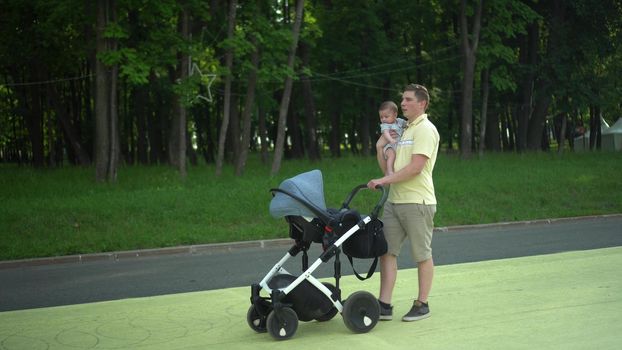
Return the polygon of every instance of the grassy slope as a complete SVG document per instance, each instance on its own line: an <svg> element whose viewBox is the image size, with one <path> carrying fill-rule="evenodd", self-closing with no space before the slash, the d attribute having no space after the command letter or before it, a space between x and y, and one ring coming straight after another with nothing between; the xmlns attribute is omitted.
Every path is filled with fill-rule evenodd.
<svg viewBox="0 0 622 350"><path fill-rule="evenodd" d="M281 174L274 178L269 177L269 167L252 161L244 177L233 177L231 168L220 178L215 178L213 166L192 167L185 181L180 180L174 170L166 167L128 167L120 169L118 184L94 184L92 168L67 168L48 170L36 170L4 165L0 167L0 260L10 259L193 244L287 237L287 225L281 220L272 218L267 211L271 196L267 189L277 186L284 179L315 168L321 169L324 176L326 200L329 207L338 207L352 188L379 174L373 158L346 157L341 159L326 159L318 164L305 161L289 161L284 163ZM562 157L546 154L491 154L480 160L461 160L454 156L440 155L435 172L435 184L439 203L436 225L441 226L613 213L622 213L622 154L607 153L589 154L568 154ZM369 211L379 194L363 190L352 205L364 212Z"/></svg>

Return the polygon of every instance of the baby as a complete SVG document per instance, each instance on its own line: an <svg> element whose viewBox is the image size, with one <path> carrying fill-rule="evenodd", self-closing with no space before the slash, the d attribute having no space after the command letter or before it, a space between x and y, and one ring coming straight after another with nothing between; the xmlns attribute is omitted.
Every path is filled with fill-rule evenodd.
<svg viewBox="0 0 622 350"><path fill-rule="evenodd" d="M380 127L381 135L376 145L377 152L382 152L383 156L386 161L386 166L385 175L393 174L394 170L393 166L395 160L397 143L402 134L407 121L397 117L398 111L397 105L391 101L384 101L379 108L379 116L381 123ZM391 129L397 134L397 138L394 138L391 134Z"/></svg>

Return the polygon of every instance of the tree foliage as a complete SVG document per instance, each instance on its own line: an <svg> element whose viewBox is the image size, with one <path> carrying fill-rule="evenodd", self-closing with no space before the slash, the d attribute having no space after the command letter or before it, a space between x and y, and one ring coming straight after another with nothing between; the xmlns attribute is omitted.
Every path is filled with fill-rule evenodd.
<svg viewBox="0 0 622 350"><path fill-rule="evenodd" d="M611 123L621 115L622 75L622 6L618 0L591 1L483 0L480 30L472 77L472 92L466 104L460 102L465 90L460 83L466 74L460 36L473 40L472 32L463 33L460 24L461 0L404 1L390 0L305 0L303 21L292 67L288 65L296 5L294 0L237 1L236 20L231 37L227 37L229 1L169 0L154 2L139 0L111 0L116 15L103 29L104 38L116 44L103 52L97 52L96 2L69 0L1 0L0 25L0 160L41 167L62 164L87 164L96 159L96 110L99 86L96 66L100 62L117 82L108 96L117 96L112 122L117 124L119 162L127 164L198 164L198 158L208 163L217 161L219 132L223 131L223 161L236 165L236 173L242 175L247 151L261 153L266 165L274 155L281 100L288 77L292 79L291 101L284 120L283 157L318 159L323 156L339 157L345 152L364 155L372 154L378 133L377 107L384 99L399 102L402 87L411 82L427 85L432 97L429 114L441 134L443 151L527 151L569 147L577 132L598 126L602 117ZM464 1L466 19L473 19L479 0ZM225 111L225 81L230 77L230 110ZM188 34L180 30L187 10ZM186 145L182 158L179 153L180 137ZM227 51L232 53L230 69L226 64ZM464 134L464 124L473 130ZM472 112L462 113L468 105ZM472 124L461 123L468 117Z"/></svg>

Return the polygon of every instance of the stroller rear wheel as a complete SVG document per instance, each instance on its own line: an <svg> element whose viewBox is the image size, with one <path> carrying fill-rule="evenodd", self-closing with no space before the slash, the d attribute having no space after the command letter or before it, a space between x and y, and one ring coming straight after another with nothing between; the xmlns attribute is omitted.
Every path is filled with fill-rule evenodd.
<svg viewBox="0 0 622 350"><path fill-rule="evenodd" d="M264 333L267 331L266 324L266 317L261 315L256 309L255 305L251 305L247 313L247 321L250 328L259 333Z"/></svg>
<svg viewBox="0 0 622 350"><path fill-rule="evenodd" d="M284 307L279 310L274 310L270 312L267 318L267 329L270 335L277 340L284 340L293 336L297 330L298 324L298 318L296 312L292 309L288 307Z"/></svg>
<svg viewBox="0 0 622 350"><path fill-rule="evenodd" d="M325 322L331 320L338 313L338 309L337 308L333 306L328 312L321 316L315 319L319 322ZM332 284L330 283L324 282L321 284L324 284L333 294L337 292L337 288Z"/></svg>
<svg viewBox="0 0 622 350"><path fill-rule="evenodd" d="M371 293L364 291L358 291L348 297L344 304L343 311L343 319L346 326L352 331L356 333L364 333L368 332L375 327L379 319L380 313L380 307L376 298Z"/></svg>

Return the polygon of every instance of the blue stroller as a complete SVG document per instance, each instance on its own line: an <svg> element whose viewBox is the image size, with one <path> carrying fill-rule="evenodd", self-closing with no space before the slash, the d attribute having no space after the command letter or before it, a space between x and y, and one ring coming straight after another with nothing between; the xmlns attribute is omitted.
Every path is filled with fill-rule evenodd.
<svg viewBox="0 0 622 350"><path fill-rule="evenodd" d="M365 184L355 187L339 209L326 208L324 197L322 175L319 170L314 170L283 181L278 188L272 189L273 198L270 204L270 212L273 217L278 218L284 217L289 225L289 236L296 241L282 259L276 263L264 278L251 286L251 305L247 313L247 321L251 329L259 333L268 332L274 339L283 340L292 337L296 332L299 321L309 321L316 320L320 322L331 320L337 313L341 313L346 327L356 333L365 333L373 329L379 320L380 312L378 301L371 293L364 291L357 291L342 301L339 285L341 274L340 254L342 249L352 263L352 257L361 258L375 258L367 276L369 279L375 269L378 257L386 253L387 248L378 214L387 199L388 192L381 186L382 195L370 215L362 216L355 210L349 208L350 203L360 189L367 189ZM321 282L311 274L322 264L334 257L335 284ZM302 274L298 276L292 275L283 268L285 262L302 252ZM318 259L309 266L307 251L313 242L322 244L323 252ZM270 297L259 295L263 289ZM365 279L356 274L359 279Z"/></svg>

